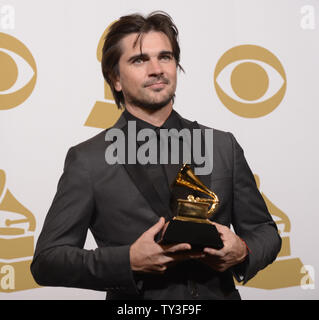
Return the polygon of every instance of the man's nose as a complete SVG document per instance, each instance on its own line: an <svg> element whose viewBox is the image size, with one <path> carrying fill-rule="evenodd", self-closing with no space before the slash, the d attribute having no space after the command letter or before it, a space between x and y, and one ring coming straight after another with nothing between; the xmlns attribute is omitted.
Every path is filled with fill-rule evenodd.
<svg viewBox="0 0 319 320"><path fill-rule="evenodd" d="M163 69L161 63L157 60L159 59L150 59L148 65L148 72L149 76L157 76L161 74L163 74Z"/></svg>

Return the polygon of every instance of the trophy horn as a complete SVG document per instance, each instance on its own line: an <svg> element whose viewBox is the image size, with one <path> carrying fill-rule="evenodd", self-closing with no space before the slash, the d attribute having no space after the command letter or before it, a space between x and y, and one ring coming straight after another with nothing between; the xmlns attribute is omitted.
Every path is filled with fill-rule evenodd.
<svg viewBox="0 0 319 320"><path fill-rule="evenodd" d="M202 198L196 197L195 200L197 202L207 202L211 203L211 206L209 210L208 209L208 214L212 213L216 210L218 205L219 205L219 200L216 194L212 191L200 181L200 180L194 173L189 165L185 163L178 173L173 185L182 186L186 187L193 190L200 192L209 196L211 198ZM194 198L190 195L189 194L188 199L190 200L189 196L190 197Z"/></svg>

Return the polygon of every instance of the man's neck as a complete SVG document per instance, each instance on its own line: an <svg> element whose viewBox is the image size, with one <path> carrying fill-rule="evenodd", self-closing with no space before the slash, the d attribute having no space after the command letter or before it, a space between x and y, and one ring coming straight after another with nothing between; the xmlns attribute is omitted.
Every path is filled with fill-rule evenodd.
<svg viewBox="0 0 319 320"><path fill-rule="evenodd" d="M136 117L157 127L158 127L162 126L165 121L166 121L170 114L171 113L173 104L169 103L168 105L158 110L151 110L143 109L139 107L128 105L126 105L126 108L128 112L129 112Z"/></svg>

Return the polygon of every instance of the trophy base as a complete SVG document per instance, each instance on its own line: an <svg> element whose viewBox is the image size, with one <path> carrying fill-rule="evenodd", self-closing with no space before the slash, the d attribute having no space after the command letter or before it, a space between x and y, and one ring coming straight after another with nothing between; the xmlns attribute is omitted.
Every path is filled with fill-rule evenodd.
<svg viewBox="0 0 319 320"><path fill-rule="evenodd" d="M224 247L223 243L215 226L209 223L203 221L200 223L194 221L189 219L186 220L182 219L176 218L170 221L165 232L161 243L164 244L185 243L189 243L192 247L192 249L201 250L206 247L210 247L216 249L220 249Z"/></svg>

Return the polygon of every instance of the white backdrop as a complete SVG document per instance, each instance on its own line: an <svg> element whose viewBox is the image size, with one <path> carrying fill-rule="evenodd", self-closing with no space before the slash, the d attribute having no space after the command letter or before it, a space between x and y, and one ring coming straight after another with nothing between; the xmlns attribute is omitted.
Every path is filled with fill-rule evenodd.
<svg viewBox="0 0 319 320"><path fill-rule="evenodd" d="M19 90L18 83L23 87L32 77L32 67L22 67L22 61L15 60L19 70L17 84L6 89L8 71L5 58L0 58L0 169L2 173L2 185L0 176L0 245L0 299L105 299L105 293L77 289L55 288L35 288L31 285L19 290L19 279L26 277L27 268L14 270L15 262L30 261L30 255L18 253L11 260L5 250L14 239L31 234L36 242L55 192L68 148L96 134L103 129L84 125L97 100L105 103L103 78L97 55L97 47L101 36L108 25L121 16L135 12L146 13L156 10L164 10L170 14L180 31L181 63L186 72L179 75L175 109L185 117L215 128L232 132L244 149L246 157L253 171L260 179L260 189L271 203L273 211L284 213L286 226L290 221L290 231L282 234L291 248L276 260L278 266L285 266L287 261L297 261L308 270L308 275L303 274L299 264L292 264L292 269L282 267L281 275L271 270L270 277L278 281L274 289L238 286L243 299L318 299L319 259L316 246L319 242L317 188L319 155L318 150L318 110L319 92L318 87L319 57L319 2L315 0L280 0L174 1L162 0L158 6L149 1L51 0L6 1L0 0L0 35L9 43L11 36L21 41L33 56L36 66L36 84L27 99L15 107L6 105L3 95ZM232 48L249 44L267 49L279 60L285 72L287 88L279 105L271 112L260 117L248 118L231 112L217 94L214 84L214 74L217 63L224 53ZM9 209L13 207L13 201L8 201L9 193L33 215L36 221L35 231L27 231L28 223L11 226L15 228L26 228L23 235L6 235L6 220L10 214L18 219ZM85 248L95 248L94 240L89 234ZM10 54L4 42L0 40L0 51ZM280 285L280 278L289 274L286 285ZM231 88L226 76L220 83ZM277 74L274 83L281 84ZM272 89L275 94L280 87ZM11 264L13 269L3 267ZM272 78L268 73L270 84Z"/></svg>

